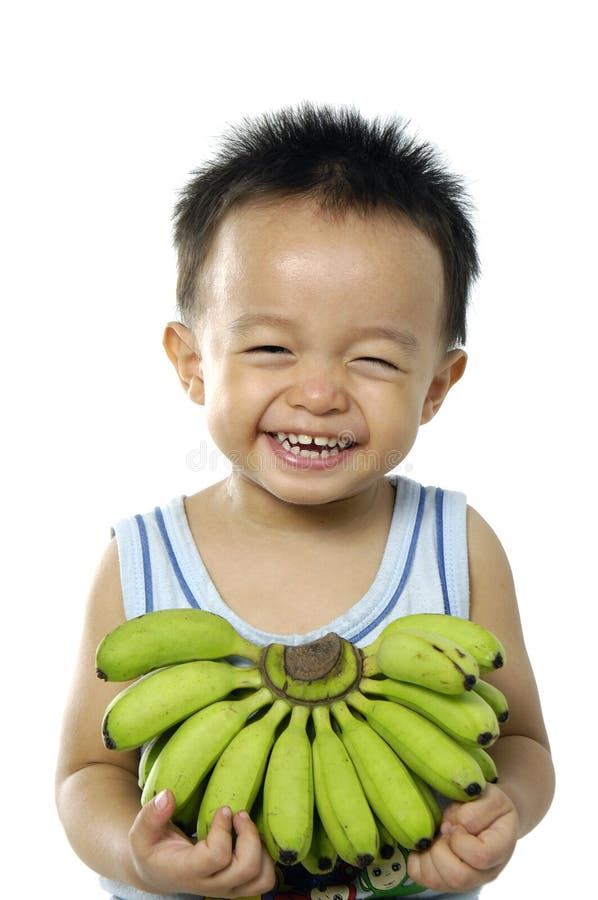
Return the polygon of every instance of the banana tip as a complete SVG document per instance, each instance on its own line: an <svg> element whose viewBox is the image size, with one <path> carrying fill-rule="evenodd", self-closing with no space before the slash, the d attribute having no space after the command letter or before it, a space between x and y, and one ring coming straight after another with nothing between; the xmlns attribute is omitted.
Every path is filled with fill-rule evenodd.
<svg viewBox="0 0 598 900"><path fill-rule="evenodd" d="M102 728L102 736L104 745L107 749L112 750L117 749L117 745L115 740L111 736L108 729L108 717L106 717L103 723Z"/></svg>
<svg viewBox="0 0 598 900"><path fill-rule="evenodd" d="M477 679L475 675L471 674L466 674L464 680L464 686L465 690L471 690L476 683Z"/></svg>
<svg viewBox="0 0 598 900"><path fill-rule="evenodd" d="M509 712L510 711L506 710L502 712L501 712L499 716L497 718L500 723L504 723L508 720L509 716Z"/></svg>
<svg viewBox="0 0 598 900"><path fill-rule="evenodd" d="M391 858L394 854L394 847L390 844L383 844L380 848L380 857L383 859L387 859Z"/></svg>
<svg viewBox="0 0 598 900"><path fill-rule="evenodd" d="M432 840L429 838L423 838L416 842L415 849L421 851L427 850L432 844Z"/></svg>
<svg viewBox="0 0 598 900"><path fill-rule="evenodd" d="M333 862L331 858L326 856L318 857L318 866L322 872L328 871L332 868Z"/></svg>
<svg viewBox="0 0 598 900"><path fill-rule="evenodd" d="M478 782L473 782L465 787L465 793L470 797L475 797L480 795L482 791L482 787Z"/></svg>
<svg viewBox="0 0 598 900"><path fill-rule="evenodd" d="M482 732L477 737L477 743L483 747L486 746L492 742L495 736L490 732Z"/></svg>
<svg viewBox="0 0 598 900"><path fill-rule="evenodd" d="M374 855L365 853L367 854L359 854L357 857L357 862L358 868L367 868L374 860Z"/></svg>
<svg viewBox="0 0 598 900"><path fill-rule="evenodd" d="M293 850L280 850L279 853L279 858L280 862L284 865L294 865L297 861L298 855L297 851Z"/></svg>
<svg viewBox="0 0 598 900"><path fill-rule="evenodd" d="M108 681L108 677L106 673L100 668L96 666L96 674L99 679L106 681Z"/></svg>
<svg viewBox="0 0 598 900"><path fill-rule="evenodd" d="M493 665L495 669L501 668L504 664L504 659L502 653L498 652L494 658L492 662Z"/></svg>

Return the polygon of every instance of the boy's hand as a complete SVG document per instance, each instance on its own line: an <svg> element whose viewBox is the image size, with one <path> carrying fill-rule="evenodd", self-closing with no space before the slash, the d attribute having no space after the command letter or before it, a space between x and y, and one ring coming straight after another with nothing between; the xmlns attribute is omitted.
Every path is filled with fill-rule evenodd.
<svg viewBox="0 0 598 900"><path fill-rule="evenodd" d="M517 811L511 799L496 785L488 785L481 796L472 802L451 804L445 811L440 835L428 850L421 852L410 852L408 859L408 874L412 880L429 888L444 892L467 892L495 879L511 857L518 837L519 819Z"/></svg>
<svg viewBox="0 0 598 900"><path fill-rule="evenodd" d="M274 863L262 844L258 831L247 813L242 812L232 817L229 808L218 810L206 839L195 843L191 841L169 821L175 807L174 797L170 791L164 791L141 809L129 833L129 837L134 863L140 877L152 891L162 893L193 893L214 897L236 898L262 894L273 888L275 881ZM233 825L237 836L233 850Z"/></svg>

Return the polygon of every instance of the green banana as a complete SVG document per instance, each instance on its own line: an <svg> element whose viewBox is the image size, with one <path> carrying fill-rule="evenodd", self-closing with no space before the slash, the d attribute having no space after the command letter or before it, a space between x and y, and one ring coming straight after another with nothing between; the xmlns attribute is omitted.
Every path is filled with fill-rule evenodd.
<svg viewBox="0 0 598 900"><path fill-rule="evenodd" d="M344 701L337 701L332 706L332 713L341 728L341 737L357 772L371 809L395 840L405 848L423 850L431 845L435 830L434 821L427 804L406 767L389 745L365 722L356 718Z"/></svg>
<svg viewBox="0 0 598 900"><path fill-rule="evenodd" d="M205 784L205 779L191 796L184 806L175 810L172 818L173 824L179 827L187 836L192 837L195 835L197 822L197 818Z"/></svg>
<svg viewBox="0 0 598 900"><path fill-rule="evenodd" d="M206 837L216 811L223 806L229 807L233 815L242 810L250 812L261 787L269 755L275 740L278 727L283 719L289 714L291 707L286 700L276 699L269 710L263 715L248 723L228 744L218 759L210 776L202 799L197 822L197 835L200 840Z"/></svg>
<svg viewBox="0 0 598 900"><path fill-rule="evenodd" d="M313 826L312 833L312 841L308 852L301 862L303 866L310 874L319 875L332 872L335 867L338 860L338 855L322 824L316 808L314 808Z"/></svg>
<svg viewBox="0 0 598 900"><path fill-rule="evenodd" d="M140 789L143 789L153 765L165 745L176 729L175 725L155 737L146 744L141 752L138 767L138 784Z"/></svg>
<svg viewBox="0 0 598 900"><path fill-rule="evenodd" d="M505 695L493 684L483 679L479 679L473 689L493 710L499 723L504 723L508 720L509 714L509 709L508 702Z"/></svg>
<svg viewBox="0 0 598 900"><path fill-rule="evenodd" d="M384 859L390 859L394 854L397 842L386 828L382 822L374 814L379 834L379 858Z"/></svg>
<svg viewBox="0 0 598 900"><path fill-rule="evenodd" d="M479 669L476 661L468 652L454 644L450 639L422 631L397 631L389 634L379 642L375 654L366 655L363 664L363 672L367 677L381 673L393 679L421 685L435 691L448 694L456 694L470 689L475 683L479 674Z"/></svg>
<svg viewBox="0 0 598 900"><path fill-rule="evenodd" d="M421 777L410 769L410 774L418 787L424 799L428 806L434 822L435 832L438 832L442 821L443 813L436 796L434 792L427 783Z"/></svg>
<svg viewBox="0 0 598 900"><path fill-rule="evenodd" d="M108 749L127 750L138 747L200 709L227 696L230 692L243 688L257 689L263 685L262 677L258 668L233 665L225 661L212 661L202 660L167 666L142 677L128 686L115 697L108 706L103 717L102 728L103 742Z"/></svg>
<svg viewBox="0 0 598 900"><path fill-rule="evenodd" d="M382 679L366 679L361 680L359 688L364 693L382 697L399 702L434 722L452 737L464 744L488 746L495 742L499 734L499 723L493 710L478 694L473 691L452 695L440 693L421 686L386 678Z"/></svg>
<svg viewBox="0 0 598 900"><path fill-rule="evenodd" d="M174 794L177 809L184 807L231 740L243 729L248 718L259 709L273 702L273 696L267 688L263 688L241 699L222 700L200 710L181 723L161 751L150 771L142 792L141 803L145 804L164 788L169 788Z"/></svg>
<svg viewBox="0 0 598 900"><path fill-rule="evenodd" d="M498 780L498 772L496 764L491 755L485 751L483 747L466 747L469 753L479 765L484 775L486 782L495 784Z"/></svg>
<svg viewBox="0 0 598 900"><path fill-rule="evenodd" d="M323 826L339 857L351 865L361 868L368 866L379 854L379 835L375 820L352 761L341 739L332 728L328 706L315 706L312 712L315 729L315 736L312 743L315 798L316 807Z"/></svg>
<svg viewBox="0 0 598 900"><path fill-rule="evenodd" d="M263 813L266 825L265 832L266 845L273 859L287 865L291 865L303 859L309 851L312 839L314 798L311 743L306 731L310 711L308 707L298 705L293 707L289 723L276 739L269 758L263 785Z"/></svg>
<svg viewBox="0 0 598 900"><path fill-rule="evenodd" d="M227 620L217 615L203 610L182 608L153 611L125 621L106 635L96 649L96 672L99 678L110 681L128 681L155 669L178 663L206 659L210 660L233 656L239 656L257 663L261 655L261 649L242 638Z"/></svg>
<svg viewBox="0 0 598 900"><path fill-rule="evenodd" d="M438 792L451 799L469 802L482 792L485 782L482 770L465 748L458 743L435 724L417 713L398 703L384 700L372 700L357 691L347 696L347 703L365 716L368 723L393 749L405 764Z"/></svg>
<svg viewBox="0 0 598 900"><path fill-rule="evenodd" d="M265 821L263 807L263 783L251 808L250 816L258 831L262 840L265 840ZM197 823L197 816L196 818L196 825Z"/></svg>
<svg viewBox="0 0 598 900"><path fill-rule="evenodd" d="M477 660L480 673L487 673L503 666L506 660L505 648L499 639L492 633L479 624L466 619L451 615L430 613L420 613L402 617L389 624L386 629L393 630L425 630L450 638L456 643L470 652Z"/></svg>

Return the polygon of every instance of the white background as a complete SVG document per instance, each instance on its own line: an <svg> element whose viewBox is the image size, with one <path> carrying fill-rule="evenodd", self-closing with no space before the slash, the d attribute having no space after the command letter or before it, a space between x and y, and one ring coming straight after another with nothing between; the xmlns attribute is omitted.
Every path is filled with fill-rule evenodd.
<svg viewBox="0 0 598 900"><path fill-rule="evenodd" d="M63 2L14 4L2 23L2 300L3 476L2 775L4 824L20 860L14 871L5 853L3 895L75 899L103 896L94 877L71 852L54 812L52 783L58 728L88 585L113 521L214 481L225 472L212 455L199 408L187 402L161 349L162 324L173 316L175 267L170 228L171 208L190 171L214 148L217 134L242 117L303 100L353 104L369 115L401 114L423 138L431 139L472 186L483 266L471 311L468 371L435 421L424 429L402 472L424 482L463 490L498 532L512 561L530 651L542 694L559 777L553 810L535 832L522 841L509 868L484 897L575 896L594 881L591 858L596 787L592 744L596 627L594 436L596 283L596 66L590 3L460 2L181 2Z"/></svg>

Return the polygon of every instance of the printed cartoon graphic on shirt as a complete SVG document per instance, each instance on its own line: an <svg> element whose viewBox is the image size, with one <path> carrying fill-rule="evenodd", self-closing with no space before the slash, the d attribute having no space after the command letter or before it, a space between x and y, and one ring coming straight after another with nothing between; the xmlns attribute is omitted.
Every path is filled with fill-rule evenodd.
<svg viewBox="0 0 598 900"><path fill-rule="evenodd" d="M276 866L277 883L273 890L263 895L263 900L364 900L371 897L408 896L426 892L427 888L412 881L407 874L407 863L408 851L397 844L392 855L386 858L380 857L369 866L361 870L340 861L332 872L325 875L314 875L309 873L300 865L288 867Z"/></svg>
<svg viewBox="0 0 598 900"><path fill-rule="evenodd" d="M426 888L412 881L407 874L407 861L408 851L395 843L394 852L391 856L384 858L380 857L365 869L360 871L359 882L364 895L370 894L374 896L406 896L424 892Z"/></svg>

